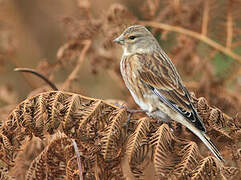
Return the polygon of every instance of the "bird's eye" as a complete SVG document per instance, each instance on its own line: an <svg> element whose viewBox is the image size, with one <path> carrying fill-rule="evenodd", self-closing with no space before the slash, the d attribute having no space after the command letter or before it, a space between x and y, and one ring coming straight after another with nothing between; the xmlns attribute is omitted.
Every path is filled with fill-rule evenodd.
<svg viewBox="0 0 241 180"><path fill-rule="evenodd" d="M129 36L128 39L133 40L137 37L135 36Z"/></svg>

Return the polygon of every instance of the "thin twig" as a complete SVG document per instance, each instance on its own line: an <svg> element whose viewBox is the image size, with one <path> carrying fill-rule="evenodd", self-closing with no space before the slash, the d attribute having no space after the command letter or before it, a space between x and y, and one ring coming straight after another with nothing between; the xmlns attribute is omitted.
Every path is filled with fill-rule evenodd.
<svg viewBox="0 0 241 180"><path fill-rule="evenodd" d="M205 0L207 1L204 1L204 6L202 20L202 32L201 30L202 35L206 36L207 34L208 25L209 17L209 12L210 8L208 7L210 7L209 2L209 0Z"/></svg>
<svg viewBox="0 0 241 180"><path fill-rule="evenodd" d="M172 31L184 34L199 40L207 44L211 47L212 47L225 54L231 57L240 62L241 62L241 56L231 51L231 49L229 49L221 45L214 41L209 38L208 37L196 32L183 28L178 26L174 26L162 23L155 22L151 21L141 21L138 23L143 25L150 26L157 28L164 29L170 31Z"/></svg>
<svg viewBox="0 0 241 180"><path fill-rule="evenodd" d="M232 0L230 0L228 1L227 14L227 22L226 27L227 29L226 48L230 49L232 44L233 27L233 23L232 10Z"/></svg>
<svg viewBox="0 0 241 180"><path fill-rule="evenodd" d="M84 58L86 54L89 49L91 44L91 40L85 40L84 42L83 40L84 47L81 52L78 58L78 60L76 66L69 76L68 77L66 81L64 82L63 89L65 90L69 90L70 85L72 81L76 79L77 76L81 66Z"/></svg>
<svg viewBox="0 0 241 180"><path fill-rule="evenodd" d="M173 2L175 10L178 12L180 11L180 0L174 0Z"/></svg>
<svg viewBox="0 0 241 180"><path fill-rule="evenodd" d="M83 180L82 166L81 165L80 155L77 144L76 143L74 139L72 139L72 141L74 148L77 159L77 162L79 170L79 176L80 178L78 179Z"/></svg>
<svg viewBox="0 0 241 180"><path fill-rule="evenodd" d="M32 79L27 75L23 73L23 77L31 88L34 89L38 86L37 85L33 80L34 79ZM8 59L12 62L11 63L15 65L15 67L21 67L22 65L20 61L14 58L10 58Z"/></svg>
<svg viewBox="0 0 241 180"><path fill-rule="evenodd" d="M36 71L36 70L28 68L15 68L14 71L19 72L26 72L31 73L39 77L45 81L54 91L58 91L58 88L49 80L43 75Z"/></svg>

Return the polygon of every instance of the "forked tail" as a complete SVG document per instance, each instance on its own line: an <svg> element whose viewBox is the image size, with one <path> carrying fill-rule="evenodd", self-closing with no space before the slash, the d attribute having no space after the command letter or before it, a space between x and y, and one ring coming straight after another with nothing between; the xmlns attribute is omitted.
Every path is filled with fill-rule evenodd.
<svg viewBox="0 0 241 180"><path fill-rule="evenodd" d="M200 131L201 136L200 134L200 136L197 135L207 147L215 156L216 158L223 162L225 162L224 158L222 156L219 151L208 136L203 132Z"/></svg>
<svg viewBox="0 0 241 180"><path fill-rule="evenodd" d="M211 140L205 133L205 132L202 131L198 129L193 125L185 119L183 118L185 117L180 117L180 119L177 119L178 121L179 122L185 126L190 130L197 136L199 137L199 138L206 146L214 155L217 159L223 162L225 162L224 158L222 156L216 147Z"/></svg>

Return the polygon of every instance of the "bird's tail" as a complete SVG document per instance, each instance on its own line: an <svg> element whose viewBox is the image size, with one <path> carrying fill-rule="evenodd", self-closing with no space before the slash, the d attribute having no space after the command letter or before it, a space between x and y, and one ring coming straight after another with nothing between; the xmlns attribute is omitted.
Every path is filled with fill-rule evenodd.
<svg viewBox="0 0 241 180"><path fill-rule="evenodd" d="M214 155L217 159L223 162L224 162L224 159L217 148L213 143L209 137L205 134L205 132L199 130L195 127L192 124L191 126L187 126L189 130L190 129L196 136L200 137L199 138L206 146Z"/></svg>
<svg viewBox="0 0 241 180"><path fill-rule="evenodd" d="M205 132L200 131L198 132L200 133L196 134L202 141L210 151L214 154L217 159L223 162L225 161L224 159L217 148L216 147L211 140L205 133ZM200 134L200 135L197 134L201 133Z"/></svg>
<svg viewBox="0 0 241 180"><path fill-rule="evenodd" d="M214 155L217 159L223 162L225 161L224 159L216 147L211 140L205 133L205 132L202 131L198 129L184 118L185 117L181 117L178 122L179 122L185 126L190 130L197 136L199 137L199 138L206 146Z"/></svg>

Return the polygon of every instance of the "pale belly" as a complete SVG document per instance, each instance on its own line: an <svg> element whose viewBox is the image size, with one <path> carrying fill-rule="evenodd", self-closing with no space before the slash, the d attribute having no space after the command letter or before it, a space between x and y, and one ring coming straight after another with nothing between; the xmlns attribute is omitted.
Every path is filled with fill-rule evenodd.
<svg viewBox="0 0 241 180"><path fill-rule="evenodd" d="M147 111L147 112L151 112L152 110L152 106L149 104L144 102L140 99L137 97L135 93L132 93L134 92L130 90L130 92L132 96L133 97L135 102L139 105L141 109Z"/></svg>
<svg viewBox="0 0 241 180"><path fill-rule="evenodd" d="M168 122L171 121L171 116L175 116L176 113L173 111L159 100L159 98L154 94L144 95L144 101L137 97L135 93L133 93L130 89L131 94L134 99L134 101L138 104L141 109L146 111L147 115L152 117L160 119L162 121Z"/></svg>

